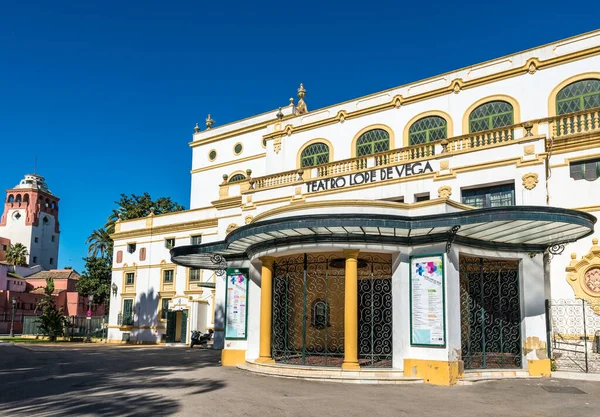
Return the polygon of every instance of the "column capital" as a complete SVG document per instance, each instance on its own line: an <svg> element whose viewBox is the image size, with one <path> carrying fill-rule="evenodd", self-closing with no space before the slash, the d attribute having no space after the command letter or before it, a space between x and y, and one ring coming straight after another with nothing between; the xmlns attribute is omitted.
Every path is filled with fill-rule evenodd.
<svg viewBox="0 0 600 417"><path fill-rule="evenodd" d="M276 259L276 257L270 256L264 256L258 259L262 262L262 266L269 268L271 268L272 267L274 262Z"/></svg>
<svg viewBox="0 0 600 417"><path fill-rule="evenodd" d="M344 249L343 252L346 259L354 259L356 260L360 251L359 249Z"/></svg>

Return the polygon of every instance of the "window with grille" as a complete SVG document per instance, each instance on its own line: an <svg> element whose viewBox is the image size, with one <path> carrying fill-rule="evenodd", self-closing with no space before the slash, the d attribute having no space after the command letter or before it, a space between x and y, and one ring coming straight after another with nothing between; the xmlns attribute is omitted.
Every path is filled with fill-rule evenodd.
<svg viewBox="0 0 600 417"><path fill-rule="evenodd" d="M576 180L580 180L584 179L588 181L594 181L600 177L600 158L599 158L589 160L573 162L570 163L570 177Z"/></svg>
<svg viewBox="0 0 600 417"><path fill-rule="evenodd" d="M173 283L174 271L175 270L164 270L163 273L163 283Z"/></svg>
<svg viewBox="0 0 600 417"><path fill-rule="evenodd" d="M161 313L160 317L162 320L166 320L167 316L168 309L168 305L171 300L171 298L163 298L161 304Z"/></svg>
<svg viewBox="0 0 600 417"><path fill-rule="evenodd" d="M165 239L165 247L168 249L172 249L175 245L175 239L173 238L168 238L170 239Z"/></svg>
<svg viewBox="0 0 600 417"><path fill-rule="evenodd" d="M389 134L386 130L380 129L373 129L366 132L359 137L356 144L356 153L357 157L370 155L375 153L382 152L389 150L390 145Z"/></svg>
<svg viewBox="0 0 600 417"><path fill-rule="evenodd" d="M587 79L571 83L559 91L556 97L556 111L557 115L561 115L593 108L600 107L600 80L596 79Z"/></svg>
<svg viewBox="0 0 600 417"><path fill-rule="evenodd" d="M409 146L416 145L447 138L447 122L444 118L436 116L432 116L423 118L412 124L409 129Z"/></svg>
<svg viewBox="0 0 600 417"><path fill-rule="evenodd" d="M515 205L514 190L514 184L507 184L503 185L478 188L474 189L462 190L462 203L472 206L480 208L490 207L509 206Z"/></svg>
<svg viewBox="0 0 600 417"><path fill-rule="evenodd" d="M191 268L189 274L189 280L192 281L200 281L201 275L201 269L195 268Z"/></svg>
<svg viewBox="0 0 600 417"><path fill-rule="evenodd" d="M231 183L236 182L243 181L247 178L242 174L236 174L230 177L228 182Z"/></svg>
<svg viewBox="0 0 600 417"><path fill-rule="evenodd" d="M202 235L198 235L194 236L191 236L191 238L190 243L193 245L200 245L202 242Z"/></svg>
<svg viewBox="0 0 600 417"><path fill-rule="evenodd" d="M135 273L126 273L126 285L134 285L135 277Z"/></svg>
<svg viewBox="0 0 600 417"><path fill-rule="evenodd" d="M514 124L514 109L510 103L503 101L493 101L481 105L474 109L469 116L469 128L471 133L495 129Z"/></svg>
<svg viewBox="0 0 600 417"><path fill-rule="evenodd" d="M312 307L312 327L319 329L324 329L330 326L330 322L329 307L327 302L321 299L318 299L313 302Z"/></svg>
<svg viewBox="0 0 600 417"><path fill-rule="evenodd" d="M302 151L301 156L301 168L310 167L322 164L329 163L329 147L325 143L319 142L320 143L315 143L308 146Z"/></svg>

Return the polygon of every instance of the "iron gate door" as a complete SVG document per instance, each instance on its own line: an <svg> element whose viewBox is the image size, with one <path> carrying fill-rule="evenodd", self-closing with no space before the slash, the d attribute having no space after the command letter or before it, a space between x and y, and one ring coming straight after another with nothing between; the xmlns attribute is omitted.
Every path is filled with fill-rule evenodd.
<svg viewBox="0 0 600 417"><path fill-rule="evenodd" d="M359 258L358 281L358 311L359 317L358 344L359 364L364 367L392 367L392 281L391 277L392 271L391 257L367 255Z"/></svg>
<svg viewBox="0 0 600 417"><path fill-rule="evenodd" d="M462 358L466 369L493 368L522 368L521 349L521 335L520 326L521 320L518 269L518 262L514 261L493 260L475 257L460 257L461 331Z"/></svg>
<svg viewBox="0 0 600 417"><path fill-rule="evenodd" d="M273 284L272 357L278 362L302 365L333 366L340 366L343 361L344 333L344 306L345 292L343 263L340 269L331 256L316 254L305 254L281 258L274 263Z"/></svg>

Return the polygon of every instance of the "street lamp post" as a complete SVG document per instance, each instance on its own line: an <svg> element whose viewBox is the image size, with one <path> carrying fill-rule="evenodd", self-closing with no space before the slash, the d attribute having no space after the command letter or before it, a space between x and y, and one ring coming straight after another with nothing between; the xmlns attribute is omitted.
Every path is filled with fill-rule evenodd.
<svg viewBox="0 0 600 417"><path fill-rule="evenodd" d="M12 307L11 320L10 337L14 337L14 320L16 303L16 299L13 298L12 301Z"/></svg>
<svg viewBox="0 0 600 417"><path fill-rule="evenodd" d="M91 294L89 295L88 296L88 311L86 315L87 327L86 339L85 342L90 344L91 340L91 308L94 297L95 296Z"/></svg>

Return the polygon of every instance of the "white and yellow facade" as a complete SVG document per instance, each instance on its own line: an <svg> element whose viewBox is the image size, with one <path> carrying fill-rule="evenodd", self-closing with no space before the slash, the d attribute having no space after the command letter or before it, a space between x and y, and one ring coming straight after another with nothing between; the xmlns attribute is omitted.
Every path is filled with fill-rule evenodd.
<svg viewBox="0 0 600 417"><path fill-rule="evenodd" d="M299 88L299 103L222 126L214 126L209 115L205 131L197 127L190 144L192 155L190 210L116 223L113 279L119 289L111 302L109 340L121 341L125 332L132 341L155 343L164 339L167 324L161 320L162 299L171 299L168 309L187 309L187 330L215 328L215 347L223 347L223 363L273 362L273 286L278 274L275 265L293 256L323 254L342 270L339 294L344 294L336 320L343 321L343 343L336 347L343 360L341 369L359 369L358 322L362 257L375 256L389 260L392 306L391 367L439 383L454 383L464 365L465 310L460 308L463 292L461 265L463 258L510 261L518 275L519 323L518 366L535 373L547 366L545 299L580 297L572 284L588 285L598 264L591 259L576 278L567 279L567 268L586 254L594 253L592 238L599 237L592 227L600 210L600 30L321 109L308 111L304 102L305 88ZM443 347L423 347L411 342L410 262L413 257L442 253L445 269L444 297L445 339ZM198 272L200 281L216 284L214 289L189 281L192 255L219 254L230 267L250 269L247 340L224 339L225 280L208 268ZM118 324L125 298L133 300L133 324ZM584 293L593 298L600 297L600 286L592 282ZM135 283L127 285L127 273L133 271ZM184 257L178 247L191 246ZM173 270L171 283L164 270ZM164 242L174 238L174 249Z"/></svg>

